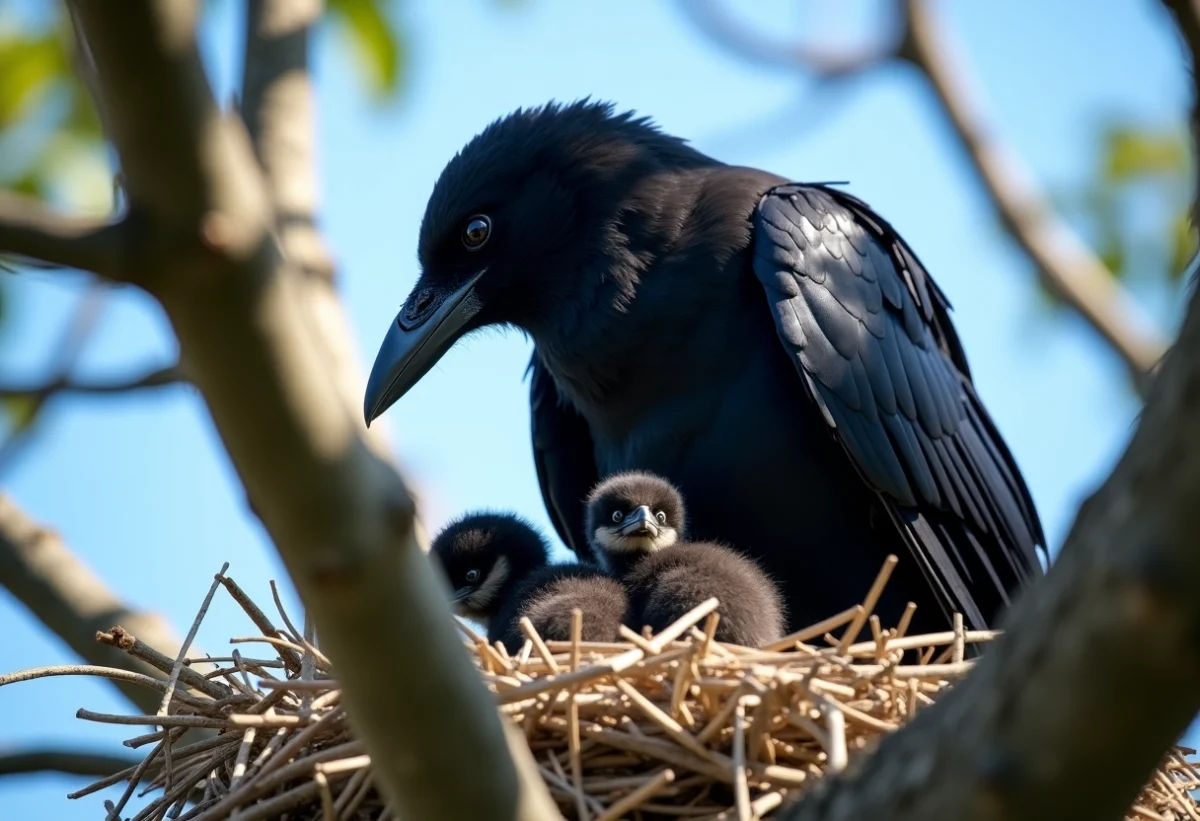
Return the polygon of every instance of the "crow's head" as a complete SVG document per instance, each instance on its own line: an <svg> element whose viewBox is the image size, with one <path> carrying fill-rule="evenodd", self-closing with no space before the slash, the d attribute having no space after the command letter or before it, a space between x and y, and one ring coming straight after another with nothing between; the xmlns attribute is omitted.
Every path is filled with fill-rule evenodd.
<svg viewBox="0 0 1200 821"><path fill-rule="evenodd" d="M421 225L419 243L420 276L385 337L369 379L363 410L368 424L406 393L461 336L488 325L513 325L535 335L549 324L566 322L596 308L599 301L620 301L620 286L612 287L619 261L646 252L668 232L654 222L661 219L668 229L679 230L677 217L658 202L641 202L672 186L664 178L677 171L714 163L678 139L662 133L646 119L613 112L612 105L587 101L520 110L489 125L447 164L433 190ZM644 182L661 179L652 196L640 190Z"/></svg>

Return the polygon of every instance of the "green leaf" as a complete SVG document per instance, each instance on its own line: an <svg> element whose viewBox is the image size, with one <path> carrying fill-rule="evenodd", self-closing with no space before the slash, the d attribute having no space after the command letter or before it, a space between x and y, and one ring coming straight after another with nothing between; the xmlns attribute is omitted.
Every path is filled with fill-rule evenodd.
<svg viewBox="0 0 1200 821"><path fill-rule="evenodd" d="M24 395L16 395L3 398L0 402L8 419L10 432L14 433L26 429L35 421L43 403L37 397Z"/></svg>
<svg viewBox="0 0 1200 821"><path fill-rule="evenodd" d="M1187 141L1182 134L1174 131L1155 133L1121 126L1108 129L1103 149L1103 175L1108 181L1120 183L1147 177L1171 177L1186 173L1189 161Z"/></svg>
<svg viewBox="0 0 1200 821"><path fill-rule="evenodd" d="M1172 281L1178 281L1183 275L1191 264L1199 248L1197 232L1191 220L1189 213L1185 210L1176 217L1169 227L1170 234L1166 241L1170 251L1170 267L1168 273Z"/></svg>
<svg viewBox="0 0 1200 821"><path fill-rule="evenodd" d="M31 106L55 84L64 80L68 76L69 66L62 44L54 34L31 37L10 37L0 40L0 128L9 127L27 113Z"/></svg>
<svg viewBox="0 0 1200 821"><path fill-rule="evenodd" d="M357 62L365 74L371 92L378 100L392 95L400 89L407 57L407 53L401 33L387 18L378 0L330 0L328 7L331 13L345 25Z"/></svg>

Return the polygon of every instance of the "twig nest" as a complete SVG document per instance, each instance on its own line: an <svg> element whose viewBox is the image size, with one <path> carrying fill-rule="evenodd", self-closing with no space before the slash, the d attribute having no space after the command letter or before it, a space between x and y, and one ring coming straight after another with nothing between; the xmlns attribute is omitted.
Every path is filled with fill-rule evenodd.
<svg viewBox="0 0 1200 821"><path fill-rule="evenodd" d="M945 693L972 665L963 659L966 645L990 640L995 634L961 630L918 636L905 635L908 619L888 630L867 612L878 591L864 603L762 649L747 648L715 642L718 602L712 598L654 637L623 631L620 643L544 642L527 621L522 625L528 640L514 658L461 623L466 643L502 714L523 730L544 780L565 817L607 821L615 819L747 819L766 816L906 722ZM279 629L228 576L217 578L260 631L258 636L236 640L229 658L186 660L181 666L122 632L101 637L169 673L169 683L147 681L171 694L169 714L152 717L102 715L81 711L81 717L104 722L158 726L158 730L125 743L150 750L140 764L72 794L75 799L122 782L127 788L120 802L104 802L118 816L139 788L156 796L133 816L135 821L171 817L184 821L287 819L390 819L393 815L372 784L369 756L350 732L328 660L292 624L274 597L286 629ZM1191 750L1173 749L1126 817L1133 819L1200 818L1200 807L1189 793L1200 785ZM173 743L190 727L214 728L217 736L185 747ZM188 661L215 663L220 669L203 677L189 668ZM250 656L239 652L248 643L269 649Z"/></svg>

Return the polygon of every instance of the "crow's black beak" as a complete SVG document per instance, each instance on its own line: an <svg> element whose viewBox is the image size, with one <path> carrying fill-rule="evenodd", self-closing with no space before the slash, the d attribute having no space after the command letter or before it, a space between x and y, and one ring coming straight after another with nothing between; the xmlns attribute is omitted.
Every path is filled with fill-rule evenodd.
<svg viewBox="0 0 1200 821"><path fill-rule="evenodd" d="M635 509L620 525L616 530L623 536L634 536L647 535L653 538L657 538L659 531L659 526L648 506L642 505Z"/></svg>
<svg viewBox="0 0 1200 821"><path fill-rule="evenodd" d="M390 327L383 341L368 380L364 401L364 416L368 426L417 383L460 337L465 326L479 311L481 303L473 290L481 271L453 292L440 294L428 286L414 290Z"/></svg>

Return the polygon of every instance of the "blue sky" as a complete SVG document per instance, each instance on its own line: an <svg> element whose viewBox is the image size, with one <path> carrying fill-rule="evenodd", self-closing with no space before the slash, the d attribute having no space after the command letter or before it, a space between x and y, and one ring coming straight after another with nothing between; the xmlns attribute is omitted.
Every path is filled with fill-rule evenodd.
<svg viewBox="0 0 1200 821"><path fill-rule="evenodd" d="M341 282L365 367L416 275L415 240L425 200L448 157L485 124L515 107L591 95L637 110L723 160L762 167L799 180L843 180L899 228L947 292L981 393L1025 473L1055 548L1066 534L1079 501L1102 479L1126 441L1138 408L1120 379L1119 365L1077 320L1049 321L1034 299L1032 269L1003 236L922 83L909 71L888 69L855 85L841 106L807 106L802 79L738 62L690 28L675 4L626 0L604 3L438 3L402 3L413 54L406 94L398 108L379 110L368 101L338 38L323 32L317 50L324 230L341 266ZM39 438L0 482L30 514L52 525L130 603L163 613L183 632L221 563L254 595L268 597L267 579L284 577L274 552L247 507L202 404L190 389L179 387L122 399L65 398L47 411ZM1092 167L1095 124L1111 114L1157 126L1181 122L1187 101L1186 76L1173 30L1156 2L1113 0L1100 12L1071 0L1018 0L996 5L959 0L938 4L961 41L1001 129L1046 184L1070 184ZM517 334L482 333L459 344L386 418L406 468L421 486L429 528L464 510L487 506L518 510L552 532L541 503L530 457L524 369L530 344ZM76 708L124 712L125 704L100 682L58 679L0 689L0 746L79 742L116 751L124 734L73 719ZM13 319L0 342L0 372L13 379L40 375L84 280L68 273L30 273L11 283ZM126 288L113 294L78 374L120 374L172 360L176 346L155 303ZM0 816L94 818L103 811L98 797L68 804L62 796L79 782L49 775L0 783ZM0 591L0 624L6 628L0 670L73 661L59 642ZM203 40L216 88L228 99L237 63L239 4L217 0ZM817 11L808 24L831 39L861 36L881 2L804 5ZM236 609L219 599L198 640L211 653L248 628ZM799 31L804 19L788 1L760 2L752 20L782 35Z"/></svg>

